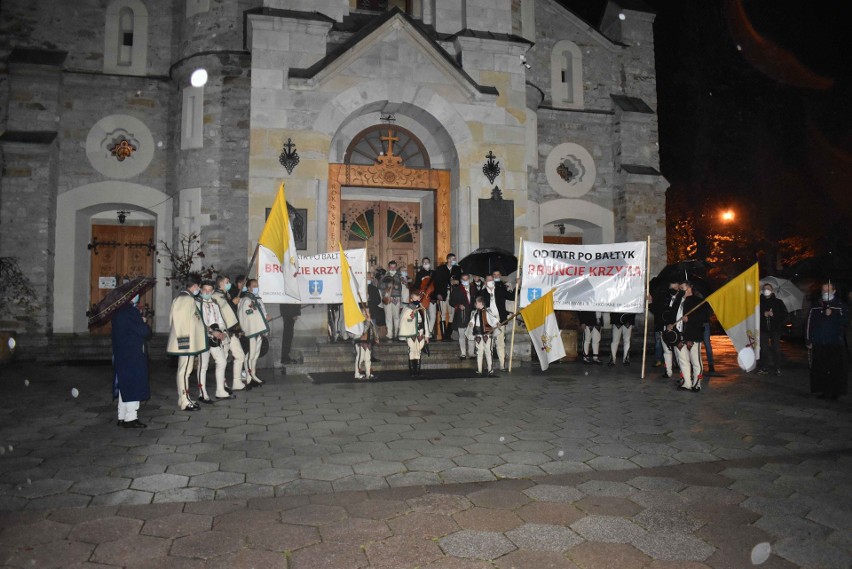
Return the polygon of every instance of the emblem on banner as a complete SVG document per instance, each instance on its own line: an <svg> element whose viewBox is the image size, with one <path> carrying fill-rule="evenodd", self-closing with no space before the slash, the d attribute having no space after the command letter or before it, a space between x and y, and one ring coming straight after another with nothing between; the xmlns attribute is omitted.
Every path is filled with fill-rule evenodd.
<svg viewBox="0 0 852 569"><path fill-rule="evenodd" d="M312 298L318 298L322 296L323 286L323 280L309 280L309 293Z"/></svg>
<svg viewBox="0 0 852 569"><path fill-rule="evenodd" d="M538 299L542 296L542 288L529 288L528 291L528 302L532 302Z"/></svg>

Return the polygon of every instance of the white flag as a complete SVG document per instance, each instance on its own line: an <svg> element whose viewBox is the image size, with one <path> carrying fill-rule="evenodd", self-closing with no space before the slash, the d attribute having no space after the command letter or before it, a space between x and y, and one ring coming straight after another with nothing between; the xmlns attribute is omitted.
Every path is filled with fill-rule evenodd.
<svg viewBox="0 0 852 569"><path fill-rule="evenodd" d="M542 370L548 369L550 363L566 356L555 314L553 302L553 289L525 308L520 311L529 332L531 340L539 359Z"/></svg>

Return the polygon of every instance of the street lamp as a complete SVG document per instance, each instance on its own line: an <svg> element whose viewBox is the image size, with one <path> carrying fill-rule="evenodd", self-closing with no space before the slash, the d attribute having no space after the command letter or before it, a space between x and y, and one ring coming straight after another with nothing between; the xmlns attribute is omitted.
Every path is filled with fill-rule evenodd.
<svg viewBox="0 0 852 569"><path fill-rule="evenodd" d="M721 220L726 223L730 223L734 221L736 216L734 211L730 209L721 212Z"/></svg>

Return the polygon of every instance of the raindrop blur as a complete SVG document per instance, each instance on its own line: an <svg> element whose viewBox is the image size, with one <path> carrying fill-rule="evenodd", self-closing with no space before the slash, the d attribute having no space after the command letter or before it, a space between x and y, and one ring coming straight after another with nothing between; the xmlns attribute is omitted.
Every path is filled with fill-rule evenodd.
<svg viewBox="0 0 852 569"><path fill-rule="evenodd" d="M79 396L79 392L77 388L73 388L72 387L71 392L72 397L76 398Z"/></svg>
<svg viewBox="0 0 852 569"><path fill-rule="evenodd" d="M559 450L557 454L559 458L564 456L564 452L565 451L561 450L560 451Z"/></svg>
<svg viewBox="0 0 852 569"><path fill-rule="evenodd" d="M770 543L766 542L762 542L753 547L751 554L751 561L753 565L758 565L763 563L767 561L770 555L771 551L771 547Z"/></svg>
<svg viewBox="0 0 852 569"><path fill-rule="evenodd" d="M503 436L502 435L499 439L500 442L504 442L505 441L505 437Z"/></svg>
<svg viewBox="0 0 852 569"><path fill-rule="evenodd" d="M28 379L25 379L24 381L24 385L27 386L29 386L30 383Z"/></svg>

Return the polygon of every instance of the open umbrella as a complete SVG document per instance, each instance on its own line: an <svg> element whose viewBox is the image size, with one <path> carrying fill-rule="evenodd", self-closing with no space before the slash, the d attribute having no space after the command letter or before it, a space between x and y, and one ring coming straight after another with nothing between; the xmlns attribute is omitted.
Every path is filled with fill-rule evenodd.
<svg viewBox="0 0 852 569"><path fill-rule="evenodd" d="M479 248L462 259L459 263L464 272L475 275L484 276L490 275L495 271L499 270L503 276L508 275L516 271L518 259L511 252L497 248Z"/></svg>
<svg viewBox="0 0 852 569"><path fill-rule="evenodd" d="M696 277L707 277L707 271L710 267L710 263L702 260L683 260L666 266L659 272L658 277L664 279L668 284L668 279L687 280L692 280Z"/></svg>
<svg viewBox="0 0 852 569"><path fill-rule="evenodd" d="M805 294L794 284L789 280L772 276L768 276L760 279L761 288L765 284L769 284L773 287L775 296L782 301L789 312L793 312L802 309Z"/></svg>
<svg viewBox="0 0 852 569"><path fill-rule="evenodd" d="M132 300L138 294L140 296L155 286L156 280L152 277L146 277L142 276L123 283L108 293L106 297L96 304L91 310L87 312L89 329L95 328L103 325L110 321L115 313L121 308Z"/></svg>

